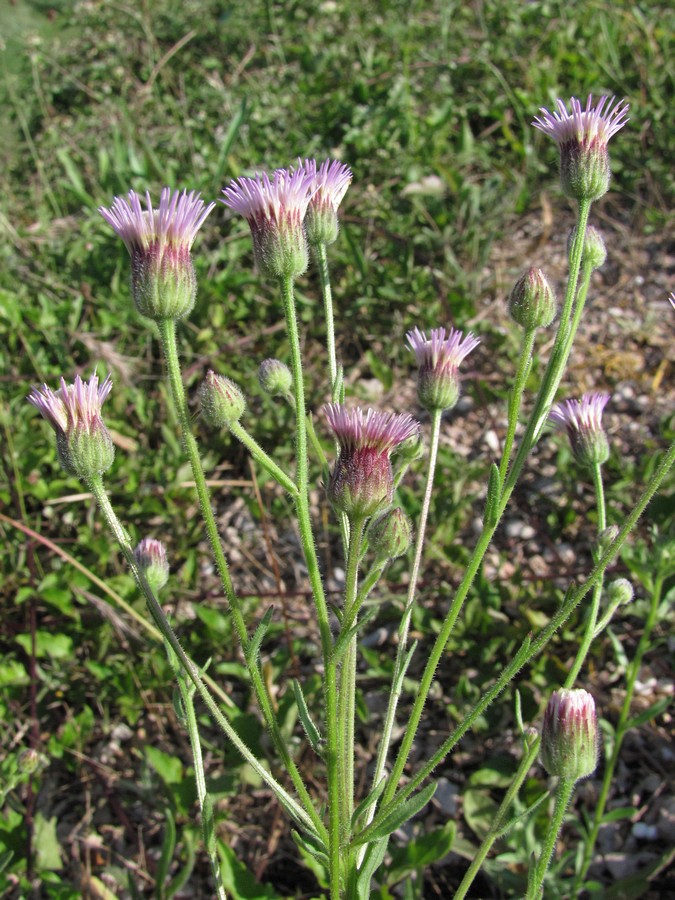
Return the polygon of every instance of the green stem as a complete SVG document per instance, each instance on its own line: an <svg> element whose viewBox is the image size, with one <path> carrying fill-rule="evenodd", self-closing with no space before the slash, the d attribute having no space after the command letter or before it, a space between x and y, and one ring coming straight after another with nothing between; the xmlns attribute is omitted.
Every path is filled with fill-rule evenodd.
<svg viewBox="0 0 675 900"><path fill-rule="evenodd" d="M403 688L403 669L407 647L407 641L424 545L425 535L436 467L442 414L442 410L436 409L432 413L429 459L424 496L418 525L414 556L405 606L398 630L398 645L393 669L392 682L382 735L379 745L372 785L376 787L384 775L388 752L391 741L397 706ZM366 825L373 819L375 812L375 805L368 811Z"/></svg>
<svg viewBox="0 0 675 900"><path fill-rule="evenodd" d="M337 665L332 658L333 643L327 605L317 557L312 529L309 505L309 476L307 446L307 426L302 365L294 297L292 277L284 277L280 283L291 356L291 367L294 383L297 470L296 479L298 490L296 505L300 536L316 609L322 648L322 655L325 669L324 686L324 698L326 710L326 758L328 789L328 810L329 872L331 900L339 900L340 892L340 787L339 783L337 709Z"/></svg>
<svg viewBox="0 0 675 900"><path fill-rule="evenodd" d="M548 624L534 639L528 637L494 684L486 692L461 723L430 758L395 795L391 801L382 802L370 829L376 828L388 814L413 793L444 759L473 724L504 689L522 667L537 655L566 621L581 601L602 577L606 568L614 559L675 461L675 440L667 450L636 505L627 517L615 540L608 546L584 584L569 590L561 607Z"/></svg>
<svg viewBox="0 0 675 900"><path fill-rule="evenodd" d="M526 382L531 368L533 347L537 330L533 328L525 331L515 381L509 397L508 408L508 423L499 471L499 483L501 488L504 483L510 460L518 422L518 418Z"/></svg>
<svg viewBox="0 0 675 900"><path fill-rule="evenodd" d="M215 835L213 829L212 814L209 814L210 802L207 796L206 783L199 732L192 695L192 691L186 682L183 674L178 674L178 684L185 713L185 721L190 741L193 757L197 793L204 831L204 843L209 858L216 887L216 895L219 900L227 900L222 878L218 856L215 850Z"/></svg>
<svg viewBox="0 0 675 900"><path fill-rule="evenodd" d="M594 587L583 638L574 661L564 685L567 690L572 688L584 663L596 634L596 628L603 588L604 578L600 578ZM606 529L606 513L601 469L601 465L597 463L592 467L592 472L596 496L598 524L598 534Z"/></svg>
<svg viewBox="0 0 675 900"><path fill-rule="evenodd" d="M257 659L251 659L248 654L249 638L240 603L234 589L215 520L197 443L191 428L189 411L181 373L176 338L175 322L169 318L158 323L172 396L178 417L185 448L190 462L201 511L211 550L231 612L233 621L258 703L273 740L274 745L297 791L317 830L321 833L323 825L296 765L290 754L280 730L266 684L260 672Z"/></svg>
<svg viewBox="0 0 675 900"><path fill-rule="evenodd" d="M539 900L543 895L543 882L554 852L555 844L563 823L564 816L573 794L575 784L574 780L561 778L558 785L554 810L542 852L536 864L532 880L528 887L525 900Z"/></svg>
<svg viewBox="0 0 675 900"><path fill-rule="evenodd" d="M340 402L337 393L337 368L332 291L330 282L326 243L321 243L315 246L316 251L324 305L326 329L326 340L328 356L331 399L335 402Z"/></svg>
<svg viewBox="0 0 675 900"><path fill-rule="evenodd" d="M495 816L490 828L454 896L454 900L463 900L493 845L501 834L506 816L520 789L531 767L536 760L541 739L537 738L526 751L512 782Z"/></svg>
<svg viewBox="0 0 675 900"><path fill-rule="evenodd" d="M571 328L570 322L577 288L587 222L591 204L585 202L580 204L577 229L570 253L570 272L562 316L551 357L547 366L535 404L514 462L507 474L494 522L485 523L452 604L435 642L423 674L419 689L394 767L381 801L382 807L391 801L405 767L428 694L437 668L464 602L523 468L528 455L542 431L566 364L569 352L562 351Z"/></svg>
<svg viewBox="0 0 675 900"><path fill-rule="evenodd" d="M341 795L343 802L341 810L341 837L343 845L349 845L351 820L354 806L354 727L357 653L357 638L356 633L349 640L341 668L338 707L339 756L341 776ZM351 618L351 611L356 601L358 588L358 573L364 524L363 520L351 522L349 553L348 551L345 589L344 612L345 618Z"/></svg>
<svg viewBox="0 0 675 900"><path fill-rule="evenodd" d="M602 784L596 805L591 829L585 843L584 855L580 871L576 879L574 896L578 896L591 863L595 846L603 821L605 809L624 737L629 729L628 724L635 685L642 664L642 660L650 645L651 633L656 623L663 588L664 576L659 572L655 578L648 612L643 631L634 657L628 667L626 677L626 692L615 731L614 742L611 753L606 761Z"/></svg>
<svg viewBox="0 0 675 900"><path fill-rule="evenodd" d="M211 696L196 666L186 655L137 562L128 536L110 503L100 475L90 479L87 483L99 506L110 529L118 543L137 583L144 594L154 621L178 659L183 669L192 682L213 718L243 758L272 790L294 820L320 839L325 839L323 824L319 821L321 829L317 829L312 816L296 801L284 789L259 761L238 735Z"/></svg>
<svg viewBox="0 0 675 900"><path fill-rule="evenodd" d="M297 487L293 481L268 455L248 432L243 427L238 421L228 426L230 431L249 451L254 459L295 499L298 493Z"/></svg>

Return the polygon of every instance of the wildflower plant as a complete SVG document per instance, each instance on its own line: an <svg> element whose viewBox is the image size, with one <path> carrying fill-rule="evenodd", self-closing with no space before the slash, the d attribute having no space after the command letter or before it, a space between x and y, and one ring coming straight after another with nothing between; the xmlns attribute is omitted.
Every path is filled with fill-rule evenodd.
<svg viewBox="0 0 675 900"><path fill-rule="evenodd" d="M160 540L144 538L135 549L110 501L103 479L113 463L112 441L102 419L102 405L112 388L110 375L99 387L97 376L34 389L28 398L55 430L60 462L91 489L161 632L178 681L184 721L191 741L206 849L211 862L216 896L225 897L214 840L217 822L205 775L195 703L198 696L231 744L272 791L289 816L302 852L324 876L330 900L367 898L386 855L390 835L424 808L435 791L434 773L466 733L590 595L577 649L563 685L552 685L541 737L519 717L524 751L513 781L455 896L464 897L497 838L512 827L511 812L523 782L540 753L549 774L558 779L555 810L525 888L528 900L540 897L562 819L577 781L593 772L597 755L597 718L591 696L574 686L591 646L619 606L633 595L629 584L615 582L604 590L604 574L675 460L675 445L666 452L634 508L615 526L607 527L601 469L610 448L600 420L608 396L597 393L553 407L582 315L592 272L601 263L605 244L588 222L591 205L609 186L608 140L627 122L627 104L602 99L595 105L571 99L571 114L561 100L532 123L559 144L563 190L578 203L577 223L569 242L569 273L560 312L545 273L532 267L518 280L508 299L510 314L520 328L521 350L507 406L507 424L500 456L489 469L480 533L425 659L418 689L403 720L398 708L411 658L420 652L408 640L421 572L444 413L458 403L461 367L480 339L446 324L426 333L413 326L406 339L416 359L418 399L431 418L427 451L420 424L409 410L366 410L346 399L345 381L337 357L327 249L338 237L338 209L353 178L350 169L337 160L301 160L297 167L239 178L223 190L223 204L249 222L257 271L277 284L283 303L290 359L263 359L258 372L264 393L285 399L294 409L296 466L290 474L247 431L245 389L210 370L198 392L202 416L209 427L226 429L286 492L293 504L320 638L323 707L310 710L301 681L292 683L300 723L325 780L323 789L310 788L282 725L259 659L274 612L270 607L254 630L246 619L216 523L186 397L176 342L176 324L192 310L197 288L190 252L197 233L211 209L196 194L163 189L158 209L132 191L99 212L127 245L130 254L132 295L139 310L157 324L169 383L210 547L255 698L282 774L261 763L223 714L213 682L187 657L155 594L171 582L166 550ZM489 547L531 453L550 421L566 426L578 463L591 471L597 506L597 538L592 569L582 584L571 584L551 621L527 637L470 712L453 729L436 723L442 741L428 758L410 763L434 678ZM411 549L406 599L399 619L391 682L374 765L364 795L357 795L356 688L360 634L377 607L364 608L390 562ZM305 398L305 380L294 288L310 262L310 246L318 266L324 304L327 356L323 429L317 429ZM341 601L329 607L310 508L311 458L322 468L327 495L336 515L345 563L345 585ZM395 501L398 486L411 466L424 460L424 497L415 523ZM527 393L538 332L556 322L550 353L533 398ZM326 452L321 430L332 445Z"/></svg>

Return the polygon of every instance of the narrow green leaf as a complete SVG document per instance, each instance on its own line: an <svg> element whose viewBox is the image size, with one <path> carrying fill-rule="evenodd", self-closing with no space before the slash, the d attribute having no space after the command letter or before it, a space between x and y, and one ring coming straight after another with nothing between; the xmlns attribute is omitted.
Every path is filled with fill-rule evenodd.
<svg viewBox="0 0 675 900"><path fill-rule="evenodd" d="M319 731L312 719L309 712L301 685L297 679L293 679L292 683L299 715L302 724L309 741L313 749L317 754L321 755L321 747L322 739Z"/></svg>
<svg viewBox="0 0 675 900"><path fill-rule="evenodd" d="M214 174L214 183L219 189L223 174L227 165L227 158L242 126L246 119L248 102L245 96L241 102L239 108L233 117L228 127L221 146Z"/></svg>
<svg viewBox="0 0 675 900"><path fill-rule="evenodd" d="M352 846L356 847L386 837L423 809L431 799L437 787L436 783L431 783L417 794L405 801L385 816L378 823L377 819L352 840Z"/></svg>
<svg viewBox="0 0 675 900"><path fill-rule="evenodd" d="M493 463L490 470L484 515L484 523L490 527L496 522L500 493L500 483L499 470L496 464Z"/></svg>
<svg viewBox="0 0 675 900"><path fill-rule="evenodd" d="M340 662L347 648L352 637L374 618L377 613L377 607L372 607L353 625L346 631L341 631L333 649L333 659L336 664Z"/></svg>
<svg viewBox="0 0 675 900"><path fill-rule="evenodd" d="M379 782L376 786L357 806L353 813L351 821L352 829L353 831L359 819L379 798L383 792L386 784L386 778L381 778Z"/></svg>
<svg viewBox="0 0 675 900"><path fill-rule="evenodd" d="M157 867L155 878L156 887L155 894L157 900L162 900L165 896L164 885L172 861L176 843L176 828L174 818L170 808L166 807L164 811L164 816L165 824L161 854Z"/></svg>
<svg viewBox="0 0 675 900"><path fill-rule="evenodd" d="M629 720L626 725L626 730L639 727L656 718L669 706L670 701L670 697L664 697L657 701L645 710Z"/></svg>
<svg viewBox="0 0 675 900"><path fill-rule="evenodd" d="M357 877L357 894L358 900L370 900L371 894L371 884L373 876L383 861L386 851L388 843L388 836L378 841L370 843L367 850Z"/></svg>
<svg viewBox="0 0 675 900"><path fill-rule="evenodd" d="M630 819L634 817L638 811L635 807L621 807L613 809L604 815L603 814L602 822L603 824Z"/></svg>
<svg viewBox="0 0 675 900"><path fill-rule="evenodd" d="M246 658L250 665L254 664L259 654L261 645L264 638L269 627L274 610L274 606L270 606L266 611L258 625L246 649Z"/></svg>
<svg viewBox="0 0 675 900"><path fill-rule="evenodd" d="M392 690L398 692L402 690L403 681L417 646L417 641L413 641L410 647L409 647L403 660L400 672L395 684L392 685Z"/></svg>

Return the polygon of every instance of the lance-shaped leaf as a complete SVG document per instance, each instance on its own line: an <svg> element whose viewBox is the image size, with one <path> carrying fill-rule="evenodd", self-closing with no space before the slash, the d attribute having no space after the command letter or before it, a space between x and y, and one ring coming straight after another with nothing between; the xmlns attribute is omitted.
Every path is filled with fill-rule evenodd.
<svg viewBox="0 0 675 900"><path fill-rule="evenodd" d="M425 807L432 797L437 787L436 783L431 783L417 794L413 796L379 819L375 819L368 827L354 837L352 841L352 846L356 847L369 842L376 841L387 836L401 826Z"/></svg>
<svg viewBox="0 0 675 900"><path fill-rule="evenodd" d="M297 679L293 679L292 684L301 722L312 748L318 755L322 755L321 745L323 740L317 727L311 717L307 706L301 686Z"/></svg>

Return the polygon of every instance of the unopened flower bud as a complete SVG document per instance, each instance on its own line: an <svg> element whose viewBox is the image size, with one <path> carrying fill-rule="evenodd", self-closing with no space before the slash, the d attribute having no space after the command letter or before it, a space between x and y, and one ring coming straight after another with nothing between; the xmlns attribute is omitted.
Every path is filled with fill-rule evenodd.
<svg viewBox="0 0 675 900"><path fill-rule="evenodd" d="M512 319L519 325L527 331L537 328L547 328L556 316L556 304L554 292L542 270L532 267L516 282L508 298L508 309Z"/></svg>
<svg viewBox="0 0 675 900"><path fill-rule="evenodd" d="M137 546L134 551L137 562L145 577L150 587L155 594L167 583L169 576L169 566L164 545L158 540L150 538L144 538Z"/></svg>
<svg viewBox="0 0 675 900"><path fill-rule="evenodd" d="M99 387L98 378L96 373L85 383L78 374L70 385L62 377L60 390L54 391L44 384L41 388L34 388L27 400L39 410L55 431L59 461L67 472L85 481L93 477L98 477L110 468L114 459L114 444L101 416L101 408L113 385L109 375Z"/></svg>
<svg viewBox="0 0 675 900"><path fill-rule="evenodd" d="M593 697L583 689L561 690L553 692L546 708L542 730L541 759L548 774L561 777L568 780L577 781L592 774L596 770L599 747L597 716Z"/></svg>
<svg viewBox="0 0 675 900"><path fill-rule="evenodd" d="M373 520L368 529L368 541L370 548L374 551L377 562L383 562L400 557L406 553L411 543L412 531L412 524L409 518L400 508L396 507L385 512L377 518Z"/></svg>
<svg viewBox="0 0 675 900"><path fill-rule="evenodd" d="M31 775L35 773L40 766L41 761L40 754L33 748L26 748L20 752L17 762L19 773L26 775Z"/></svg>
<svg viewBox="0 0 675 900"><path fill-rule="evenodd" d="M278 359L271 358L263 361L260 365L258 371L258 377L261 388L267 394L272 397L279 396L287 397L291 394L293 383L292 374L288 366Z"/></svg>
<svg viewBox="0 0 675 900"><path fill-rule="evenodd" d="M600 268L605 263L607 255L605 243L601 233L595 226L588 225L586 229L582 260L583 265L589 265L594 270ZM569 234L567 247L569 255L577 230L576 225Z"/></svg>
<svg viewBox="0 0 675 900"><path fill-rule="evenodd" d="M201 406L202 417L210 427L217 428L228 427L239 421L245 410L246 402L242 391L234 381L209 370L205 379L199 389L198 393Z"/></svg>
<svg viewBox="0 0 675 900"><path fill-rule="evenodd" d="M619 528L615 525L611 525L601 531L598 536L598 549L601 555L603 555L618 536L619 532Z"/></svg>
<svg viewBox="0 0 675 900"><path fill-rule="evenodd" d="M405 464L409 464L419 459L424 455L425 447L423 435L420 432L411 436L399 444L393 451L397 460Z"/></svg>
<svg viewBox="0 0 675 900"><path fill-rule="evenodd" d="M539 735L537 728L533 726L530 726L524 729L523 736L523 742L526 750L533 746L534 742L538 739Z"/></svg>
<svg viewBox="0 0 675 900"><path fill-rule="evenodd" d="M633 588L630 582L625 578L621 578L615 580L608 585L607 590L607 598L610 605L613 606L626 605L632 602L634 594Z"/></svg>

